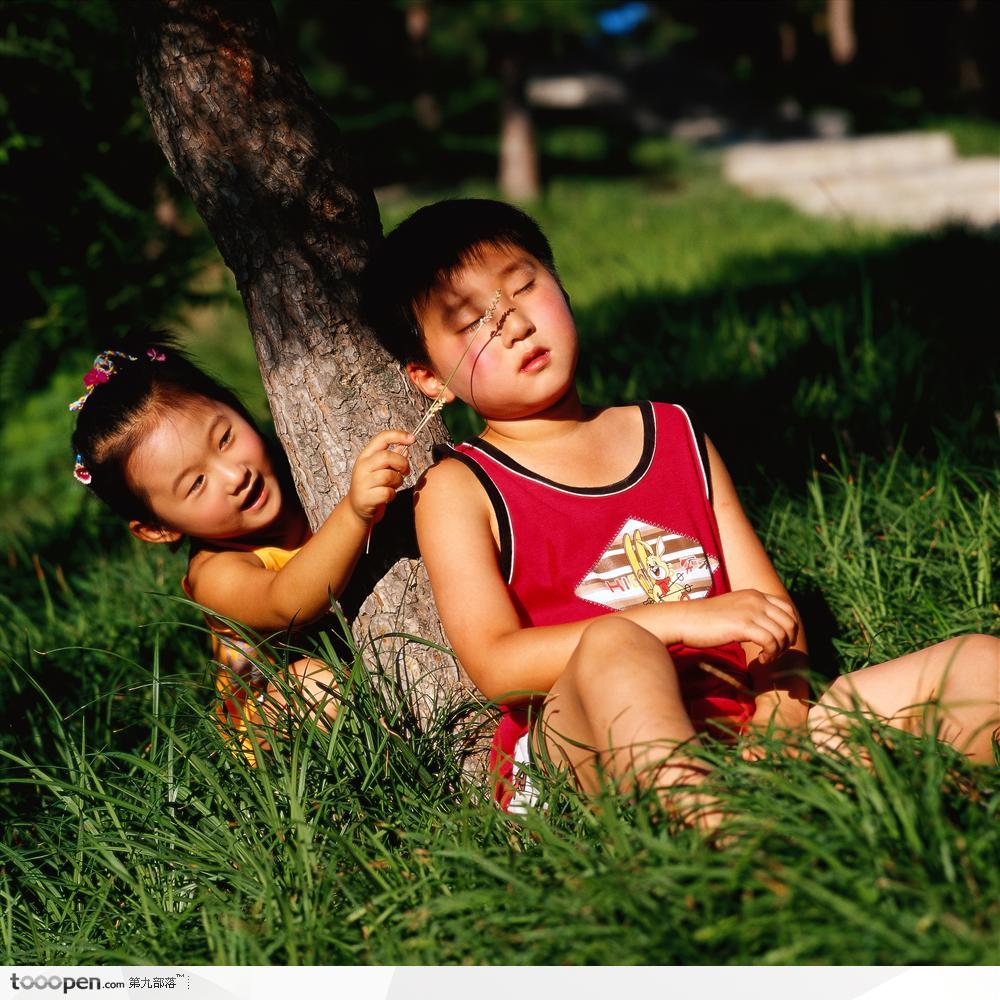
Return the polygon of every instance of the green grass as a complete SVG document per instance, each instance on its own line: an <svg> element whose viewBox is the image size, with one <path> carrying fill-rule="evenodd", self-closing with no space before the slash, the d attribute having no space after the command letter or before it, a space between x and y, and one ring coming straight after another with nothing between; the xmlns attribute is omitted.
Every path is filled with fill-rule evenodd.
<svg viewBox="0 0 1000 1000"><path fill-rule="evenodd" d="M980 156L1000 157L1000 122L990 118L965 116L963 117L941 117L928 119L923 126L928 129L944 131L951 135L958 154L965 157Z"/></svg>
<svg viewBox="0 0 1000 1000"><path fill-rule="evenodd" d="M595 810L567 787L551 786L549 810L515 822L499 814L461 774L453 737L474 731L483 718L452 705L421 731L396 691L374 689L352 653L341 667L344 703L333 734L305 727L253 771L225 753L212 722L208 649L197 610L177 600L184 554L138 545L76 493L47 518L20 518L6 536L7 561L0 571L0 812L0 956L8 963L261 963L893 963L994 964L1000 961L1000 810L997 768L972 768L927 740L897 739L892 750L863 736L872 771L841 761L773 758L750 765L720 745L707 747L717 789L735 814L731 843L715 850L693 831L674 829L647 804L605 795ZM993 375L976 347L997 316L984 276L995 266L997 238L954 231L907 238L802 217L776 202L753 202L725 188L705 165L666 151L670 173L632 181L556 181L536 210L555 247L583 338L582 385L596 403L642 395L684 400L700 414L734 470L751 515L803 612L817 671L832 676L967 631L997 631L995 538L1000 534ZM253 385L239 313L192 316L197 348L238 385ZM49 423L34 414L38 457L51 464L66 431L62 412ZM382 206L389 225L416 203ZM45 477L24 458L23 477Z"/></svg>
<svg viewBox="0 0 1000 1000"><path fill-rule="evenodd" d="M0 937L7 962L170 962L179 954L210 963L600 962L605 963L992 963L1000 959L1000 832L996 769L970 767L926 741L902 740L892 752L869 741L874 771L838 761L773 760L750 765L722 746L708 747L720 793L737 813L731 845L713 850L695 833L652 822L645 806L608 796L595 812L564 786L552 789L549 813L511 822L482 801L478 788L462 783L444 715L421 732L398 698L373 690L357 661L332 735L305 728L254 772L225 754L210 720L201 633L168 625L136 628L100 640L125 655L111 684L100 683L108 656L72 649L8 664L7 676L34 697L20 701L20 739L2 754L12 805L0 848L8 916ZM801 594L827 594L832 631L815 637L839 665L856 667L959 632L990 626L990 540L997 536L996 476L974 470L957 479L951 455L926 464L898 455L892 464L857 474L839 466L816 473L803 496L777 495L755 515L781 571ZM79 596L56 595L52 626L61 642L87 639L92 622L113 617L98 601L120 598L121 585L104 564L80 573ZM119 614L133 622L177 619L177 603L140 595ZM139 549L140 587L162 587L164 571ZM76 675L80 692L59 697L61 673Z"/></svg>

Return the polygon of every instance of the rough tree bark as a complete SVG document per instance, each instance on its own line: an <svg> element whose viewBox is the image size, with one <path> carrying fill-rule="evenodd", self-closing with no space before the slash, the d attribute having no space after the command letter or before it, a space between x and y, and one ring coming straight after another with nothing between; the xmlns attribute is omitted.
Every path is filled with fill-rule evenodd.
<svg viewBox="0 0 1000 1000"><path fill-rule="evenodd" d="M271 5L261 0L138 0L128 5L137 55L139 87L157 138L176 176L192 199L233 272L243 299L278 436L289 458L300 499L315 530L348 487L353 460L371 434L388 427L415 427L425 407L422 399L358 319L357 281L370 249L382 236L375 196L352 161L339 132L281 46ZM414 545L410 496L400 495L374 533L371 556L363 560L342 602L360 642L398 675L423 721L441 697L468 683L449 657L399 638L401 631L444 643L427 580ZM431 444L447 437L442 422L435 418L409 453L415 473L427 466Z"/></svg>

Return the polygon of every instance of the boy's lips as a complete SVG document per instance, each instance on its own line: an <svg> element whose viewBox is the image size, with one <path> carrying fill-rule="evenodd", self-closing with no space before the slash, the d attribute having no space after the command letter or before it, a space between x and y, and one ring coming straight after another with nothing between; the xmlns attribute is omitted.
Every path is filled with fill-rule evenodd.
<svg viewBox="0 0 1000 1000"><path fill-rule="evenodd" d="M547 365L550 355L550 350L540 347L530 351L525 357L520 367L520 372L530 372L539 370Z"/></svg>
<svg viewBox="0 0 1000 1000"><path fill-rule="evenodd" d="M255 480L249 489L246 497L241 505L241 510L246 511L255 510L262 506L268 496L268 492L266 488L264 477L260 474Z"/></svg>

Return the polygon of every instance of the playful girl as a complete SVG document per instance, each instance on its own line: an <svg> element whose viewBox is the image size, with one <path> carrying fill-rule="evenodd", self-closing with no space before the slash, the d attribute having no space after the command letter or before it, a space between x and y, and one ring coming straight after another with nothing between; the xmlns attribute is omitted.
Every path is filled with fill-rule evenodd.
<svg viewBox="0 0 1000 1000"><path fill-rule="evenodd" d="M170 340L160 337L156 343L136 337L118 349L101 352L84 378L85 394L69 407L78 413L73 440L76 478L127 521L132 535L146 542L175 544L187 535L192 545L183 588L194 601L263 635L300 627L323 617L348 582L369 533L409 472L408 459L388 446L411 444L411 434L391 429L374 437L356 460L348 492L316 533L312 535L282 458L261 436L237 397L194 366ZM257 652L221 623L211 618L220 718L253 764L246 725L260 720L258 707L246 704L250 695L274 719L286 701L255 664ZM333 716L335 681L325 664L301 659L290 666L287 681L308 708Z"/></svg>
<svg viewBox="0 0 1000 1000"><path fill-rule="evenodd" d="M711 827L720 817L698 794L705 767L687 750L705 730L809 730L817 744L832 752L861 712L913 733L929 728L974 760L990 762L1000 721L1000 640L981 635L956 639L841 677L812 708L801 675L806 649L798 614L746 516L721 457L681 407L657 402L589 409L581 403L574 381L579 348L574 320L546 238L531 218L509 205L470 198L422 208L388 236L369 268L367 301L373 327L429 399L465 399L486 422L479 438L445 451L417 489L417 536L446 633L464 667L483 693L506 709L494 742L499 802L511 808L532 800L521 765L535 754L571 771L582 790L595 792L606 775L623 787L649 784L682 803L693 819Z"/></svg>

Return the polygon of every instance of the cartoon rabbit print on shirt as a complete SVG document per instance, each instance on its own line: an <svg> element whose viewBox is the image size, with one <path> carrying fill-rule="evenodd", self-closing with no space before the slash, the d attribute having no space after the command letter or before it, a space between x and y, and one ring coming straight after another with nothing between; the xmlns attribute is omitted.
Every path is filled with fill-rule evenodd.
<svg viewBox="0 0 1000 1000"><path fill-rule="evenodd" d="M657 539L655 548L643 539L636 529L632 535L626 534L623 539L626 557L639 584L645 592L650 603L660 603L685 598L686 594L671 593L671 576L670 567L666 558L663 537Z"/></svg>
<svg viewBox="0 0 1000 1000"><path fill-rule="evenodd" d="M712 590L712 574L718 566L718 560L706 553L699 540L631 516L602 547L601 553L573 591L581 599L615 610L646 604L695 599L707 596Z"/></svg>

